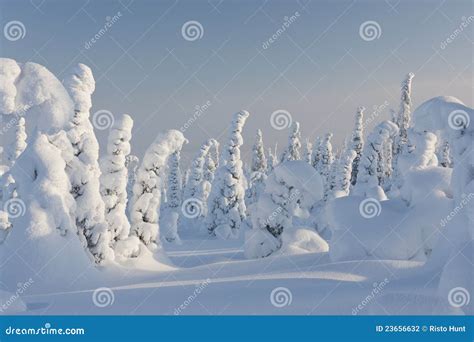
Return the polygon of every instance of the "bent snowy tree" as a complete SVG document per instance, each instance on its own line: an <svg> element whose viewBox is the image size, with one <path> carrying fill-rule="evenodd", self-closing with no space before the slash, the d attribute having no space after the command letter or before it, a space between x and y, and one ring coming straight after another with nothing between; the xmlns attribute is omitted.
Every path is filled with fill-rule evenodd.
<svg viewBox="0 0 474 342"><path fill-rule="evenodd" d="M182 148L183 144L187 142L182 133L176 130L170 130L159 135L145 153L142 163L137 172L137 178L133 188L133 193L131 217L132 225L132 233L140 238L143 243L150 247L160 246L159 237L159 208L161 201L161 191L164 183L163 176L169 156Z"/></svg>

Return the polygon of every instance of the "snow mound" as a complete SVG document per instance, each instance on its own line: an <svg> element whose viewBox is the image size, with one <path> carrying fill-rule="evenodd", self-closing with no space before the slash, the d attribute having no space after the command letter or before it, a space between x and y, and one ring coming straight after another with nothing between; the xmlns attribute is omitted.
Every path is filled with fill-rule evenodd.
<svg viewBox="0 0 474 342"><path fill-rule="evenodd" d="M317 232L310 228L302 227L296 227L284 231L282 234L282 246L280 252L285 255L301 254L308 253L321 253L328 252L329 248L328 244L325 240L321 238Z"/></svg>
<svg viewBox="0 0 474 342"><path fill-rule="evenodd" d="M451 210L452 200L447 198L444 194L433 192L428 195L418 205L408 208L406 202L400 199L396 199L380 202L375 199L356 196L352 196L333 200L328 206L328 214L329 224L333 233L330 243L330 258L335 261L346 260L359 260L369 258L404 260L419 260L424 261L434 247L442 227L440 223Z"/></svg>

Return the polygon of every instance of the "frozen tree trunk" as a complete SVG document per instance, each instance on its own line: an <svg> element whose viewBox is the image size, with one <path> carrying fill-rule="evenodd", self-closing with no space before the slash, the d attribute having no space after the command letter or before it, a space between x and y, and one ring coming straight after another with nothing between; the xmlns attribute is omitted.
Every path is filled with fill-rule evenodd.
<svg viewBox="0 0 474 342"><path fill-rule="evenodd" d="M364 107L359 107L356 113L355 121L355 125L354 129L352 133L352 150L356 152L356 155L353 161L352 168L351 181L351 185L354 186L357 181L357 176L359 168L360 159L362 155L362 152L364 144L363 133L364 135L363 117L365 109Z"/></svg>
<svg viewBox="0 0 474 342"><path fill-rule="evenodd" d="M131 218L132 224L131 230L133 234L140 238L143 243L151 249L160 248L161 244L159 238L159 210L161 202L161 190L163 186L163 177L167 162L168 157L172 154L181 149L186 140L181 132L175 130L171 130L159 135L145 153L142 163L139 168L137 174L137 179L134 185L133 194Z"/></svg>
<svg viewBox="0 0 474 342"><path fill-rule="evenodd" d="M67 170L71 183L71 192L76 202L76 224L84 243L97 263L114 259L114 255L111 245L112 235L107 226L104 215L105 211L104 203L100 194L100 188L99 179L101 174L98 161L99 151L99 146L89 119L89 112L92 105L91 96L95 89L95 81L90 68L82 64L78 64L67 76L63 82L75 104L75 112L67 132L67 136L72 146L70 154L67 158Z"/></svg>
<svg viewBox="0 0 474 342"><path fill-rule="evenodd" d="M282 156L281 161L298 160L302 159L301 158L300 152L301 146L301 139L300 126L298 122L294 122L292 126L291 132L288 139L288 146Z"/></svg>
<svg viewBox="0 0 474 342"><path fill-rule="evenodd" d="M245 194L243 183L243 177L242 162L240 156L240 148L243 143L242 132L245 122L249 115L248 111L240 111L234 115L229 140L222 154L222 162L216 173L216 175L208 201L208 209L207 224L208 232L213 236L217 236L223 239L237 236L241 225L246 216L246 209L244 200Z"/></svg>
<svg viewBox="0 0 474 342"><path fill-rule="evenodd" d="M120 118L115 120L108 137L107 152L106 156L101 161L101 166L102 174L100 178L101 187L100 188L101 194L105 204L105 217L111 236L111 243L116 255L119 254L124 257L137 256L139 247L138 240L136 237L129 237L130 231L130 224L126 215L128 171L126 164L126 160L130 152L130 142L132 134L133 120L129 115L124 115Z"/></svg>

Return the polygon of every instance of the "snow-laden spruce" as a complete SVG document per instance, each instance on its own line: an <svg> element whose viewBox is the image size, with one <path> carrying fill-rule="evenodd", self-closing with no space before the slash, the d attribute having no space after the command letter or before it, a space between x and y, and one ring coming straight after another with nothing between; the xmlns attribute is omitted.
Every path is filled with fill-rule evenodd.
<svg viewBox="0 0 474 342"><path fill-rule="evenodd" d="M320 163L319 161L320 169L317 169L322 177L324 182L324 199L327 199L330 194L331 190L331 166L334 160L332 149L331 139L333 135L332 133L327 133L319 146Z"/></svg>
<svg viewBox="0 0 474 342"><path fill-rule="evenodd" d="M160 133L155 140L146 151L141 164L137 172L137 177L133 189L133 194L131 216L132 225L131 230L133 234L140 238L143 243L151 249L160 248L161 244L159 234L159 210L161 203L161 191L163 187L165 172L169 156L182 149L183 144L187 142L182 133L175 130L170 130L165 133Z"/></svg>
<svg viewBox="0 0 474 342"><path fill-rule="evenodd" d="M312 143L308 140L310 139L305 139L304 152L303 154L304 156L303 160L304 160L309 164L311 164L312 161L313 147Z"/></svg>
<svg viewBox="0 0 474 342"><path fill-rule="evenodd" d="M182 178L180 170L180 150L179 150L172 153L168 159L168 172L166 188L167 190L167 200L162 211L162 216L160 219L160 224L163 237L167 242L174 243L180 243L180 239L178 233L178 221L181 204L182 186Z"/></svg>
<svg viewBox="0 0 474 342"><path fill-rule="evenodd" d="M317 136L313 145L313 150L311 158L311 164L320 174L321 162L321 138Z"/></svg>
<svg viewBox="0 0 474 342"><path fill-rule="evenodd" d="M214 174L208 168L206 171L206 160L208 160L207 166L212 167L215 163L211 152L212 148L217 149L217 141L214 139L209 139L202 145L192 163L189 176L183 196L183 204L180 221L186 226L194 230L200 228L199 226L203 224L202 219L206 217L207 213L207 200L211 191L211 183L207 180L205 175L207 174L207 178L214 179Z"/></svg>
<svg viewBox="0 0 474 342"><path fill-rule="evenodd" d="M301 159L301 155L300 151L301 147L301 135L299 122L295 121L290 129L290 133L288 139L288 145L286 149L282 154L281 161L299 160Z"/></svg>
<svg viewBox="0 0 474 342"><path fill-rule="evenodd" d="M24 205L19 207L21 215L11 220L13 225L6 241L0 245L0 259L6 261L1 271L9 275L1 281L12 288L16 288L17 284L33 276L36 284L47 283L49 292L68 284L69 288L79 286L82 280L77 278L80 271L90 281L93 270L89 268L91 263L78 238L74 215L76 204L70 192L71 186L66 169L67 165L57 141L63 141L65 148L70 144L65 131L74 115L74 105L63 85L44 67L34 63L19 64L10 59L0 59L0 78L2 82L0 89L0 114L5 115L20 115L25 117L30 132L27 146L21 157L16 162L11 171L17 183L18 201ZM40 278L31 271L40 272ZM11 254L12 249L16 251L15 256Z"/></svg>
<svg viewBox="0 0 474 342"><path fill-rule="evenodd" d="M219 144L215 139L206 157L204 168L203 178L212 185L212 181L213 183L215 173L219 164ZM207 196L206 199L207 201Z"/></svg>
<svg viewBox="0 0 474 342"><path fill-rule="evenodd" d="M27 137L25 125L25 117L21 117L16 121L15 128L15 138L14 142L11 146L11 149L8 158L9 163L11 167L23 152L26 147L26 141Z"/></svg>
<svg viewBox="0 0 474 342"><path fill-rule="evenodd" d="M320 175L307 163L303 161L287 161L278 165L265 181L264 186L264 191L260 196L257 203L253 204L250 209L250 218L252 229L246 232L245 239L245 255L249 258L259 258L268 256L281 248L283 243L282 234L293 227L293 218L296 214L301 217L308 217L310 209L314 203L323 197L323 185Z"/></svg>
<svg viewBox="0 0 474 342"><path fill-rule="evenodd" d="M112 235L105 220L105 208L103 200L100 194L100 186L99 181L101 172L99 166L99 146L89 118L92 105L91 97L95 89L95 81L91 69L83 64L77 64L65 78L63 82L74 103L74 114L67 132L67 136L70 141L71 147L68 151L61 145L57 146L62 149L68 166L67 170L71 185L71 191L76 203L76 224L84 244L89 250L97 263L107 260L114 260L114 254L111 247Z"/></svg>
<svg viewBox="0 0 474 342"><path fill-rule="evenodd" d="M259 128L256 133L255 142L252 149L252 161L251 172L260 172L265 173L267 168L267 162L265 154L263 140L262 132Z"/></svg>
<svg viewBox="0 0 474 342"><path fill-rule="evenodd" d="M125 114L118 118L115 118L114 123L109 132L106 155L102 158L100 163L102 174L100 178L100 191L105 204L105 217L111 236L111 243L116 255L119 254L124 257L129 257L138 253L138 239L135 237L129 237L130 233L130 224L126 213L128 172L126 164L126 159L129 154L131 149L130 142L132 135L133 121L131 117Z"/></svg>
<svg viewBox="0 0 474 342"><path fill-rule="evenodd" d="M208 201L207 230L212 235L224 239L237 236L241 225L246 216L246 209L244 200L245 194L243 175L243 168L240 153L240 148L243 143L242 132L245 122L249 115L248 111L240 111L234 115L229 139L222 152L221 164L217 170Z"/></svg>
<svg viewBox="0 0 474 342"><path fill-rule="evenodd" d="M274 149L273 152L271 148L268 148L268 153L267 164L266 168L268 173L272 172L274 168L278 163L277 152L277 147L276 145Z"/></svg>
<svg viewBox="0 0 474 342"><path fill-rule="evenodd" d="M358 154L354 150L350 149L347 149L334 164L335 164L334 186L333 191L333 197L336 198L346 196L349 194L350 186L351 186L352 168L354 164L354 160Z"/></svg>
<svg viewBox="0 0 474 342"><path fill-rule="evenodd" d="M380 185L383 175L383 171L385 170L383 154L385 144L398 133L398 127L392 122L387 120L382 122L376 126L367 138L359 165L359 169L355 189L355 193L364 196L376 198L378 200L385 200L386 196L384 191Z"/></svg>
<svg viewBox="0 0 474 342"><path fill-rule="evenodd" d="M359 169L360 158L361 158L364 145L364 139L363 137L364 133L364 129L363 120L365 108L361 105L357 110L355 118L355 125L352 134L351 140L352 146L352 150L356 152L356 155L353 161L352 168L351 181L351 185L354 186L357 181L357 176Z"/></svg>
<svg viewBox="0 0 474 342"><path fill-rule="evenodd" d="M402 176L403 169L399 165L399 160L407 155L413 147L409 140L409 136L408 132L410 127L411 120L412 92L412 80L414 77L414 73L409 73L402 83L400 107L396 122L394 122L398 127L398 135L392 139L394 139L393 155L392 163L393 167L392 184L397 187L401 186L403 181Z"/></svg>

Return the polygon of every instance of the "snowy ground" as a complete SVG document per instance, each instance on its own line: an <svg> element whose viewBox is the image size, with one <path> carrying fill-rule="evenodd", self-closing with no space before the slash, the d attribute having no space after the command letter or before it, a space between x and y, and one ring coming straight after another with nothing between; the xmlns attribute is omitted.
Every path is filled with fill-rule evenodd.
<svg viewBox="0 0 474 342"><path fill-rule="evenodd" d="M327 253L311 253L287 256L283 255L254 260L245 260L243 253L242 241L194 240L184 240L181 246L166 246L169 257L178 268L172 271L139 273L123 271L119 281L115 280L114 285L106 284L111 290L111 297L104 299L102 307L95 305L93 300L95 288L79 291L22 296L27 306L27 313L36 315L55 314L171 314L207 314L212 315L251 314L311 314L315 315L330 314L430 314L437 303L434 295L439 278L438 274L428 271L420 272L422 263L413 261L369 260L331 263ZM278 299L277 290L272 297L272 290L283 286Z"/></svg>

